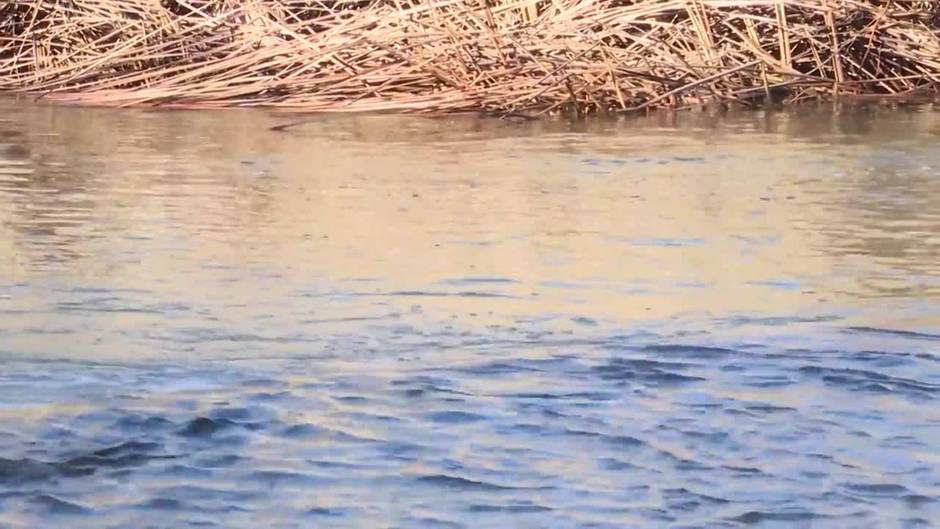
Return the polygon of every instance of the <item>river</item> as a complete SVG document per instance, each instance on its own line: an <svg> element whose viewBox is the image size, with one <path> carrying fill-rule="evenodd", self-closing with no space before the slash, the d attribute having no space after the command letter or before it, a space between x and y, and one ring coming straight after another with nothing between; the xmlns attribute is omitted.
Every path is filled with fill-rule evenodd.
<svg viewBox="0 0 940 529"><path fill-rule="evenodd" d="M621 119L521 121L473 117L325 116L280 133L268 128L295 118L256 110L202 112L70 108L0 98L0 529L117 528L495 528L933 527L940 516L940 114L929 106L904 108L812 106L721 115L693 113Z"/></svg>

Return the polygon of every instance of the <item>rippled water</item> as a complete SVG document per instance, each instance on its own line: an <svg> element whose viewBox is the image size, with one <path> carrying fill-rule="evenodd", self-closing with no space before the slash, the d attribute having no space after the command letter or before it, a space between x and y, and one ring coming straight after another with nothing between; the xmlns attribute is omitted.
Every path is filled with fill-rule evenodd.
<svg viewBox="0 0 940 529"><path fill-rule="evenodd" d="M160 112L59 108L0 99L0 528L280 528L933 527L940 516L940 113L929 109L804 109L722 116L688 114L621 121L519 123L466 118L330 117L279 134L266 129L287 119L258 111Z"/></svg>

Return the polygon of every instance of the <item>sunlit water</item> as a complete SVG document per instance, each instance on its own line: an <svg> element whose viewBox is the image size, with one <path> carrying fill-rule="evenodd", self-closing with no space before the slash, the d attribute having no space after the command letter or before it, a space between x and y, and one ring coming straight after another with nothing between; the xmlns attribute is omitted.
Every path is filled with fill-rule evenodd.
<svg viewBox="0 0 940 529"><path fill-rule="evenodd" d="M940 517L940 113L925 108L903 110L809 108L718 117L696 114L617 121L521 123L471 118L329 117L280 134L266 129L289 118L253 111L203 113L59 108L2 100L0 118L0 528L326 528L931 527Z"/></svg>

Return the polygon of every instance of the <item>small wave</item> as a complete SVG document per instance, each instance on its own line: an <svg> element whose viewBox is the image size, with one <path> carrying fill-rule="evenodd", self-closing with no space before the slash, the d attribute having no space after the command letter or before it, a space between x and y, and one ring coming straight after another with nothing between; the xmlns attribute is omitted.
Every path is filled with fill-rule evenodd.
<svg viewBox="0 0 940 529"><path fill-rule="evenodd" d="M723 505L731 503L729 500L722 498L701 493L694 492L684 488L676 488L672 489L667 489L662 491L663 497L671 510L686 511L693 511L703 506L708 506Z"/></svg>
<svg viewBox="0 0 940 529"><path fill-rule="evenodd" d="M328 434L330 432L326 429L312 424L298 424L286 427L280 432L282 436L297 439L307 439Z"/></svg>
<svg viewBox="0 0 940 529"><path fill-rule="evenodd" d="M600 323L596 320L591 318L581 316L571 318L571 321L574 323L585 326L594 327Z"/></svg>
<svg viewBox="0 0 940 529"><path fill-rule="evenodd" d="M191 502L202 504L208 504L217 503L225 505L241 505L250 500L255 499L264 493L255 491L232 490L221 488L214 488L191 485L176 485L170 486L154 491L155 497L172 498L185 498Z"/></svg>
<svg viewBox="0 0 940 529"><path fill-rule="evenodd" d="M174 424L169 420L165 418L156 416L143 417L134 415L130 415L119 418L114 424L118 428L126 430L141 430L148 431L168 429L172 428Z"/></svg>
<svg viewBox="0 0 940 529"><path fill-rule="evenodd" d="M726 318L718 318L714 321L736 325L759 325L775 327L806 323L825 323L838 321L844 318L839 316L827 315L819 315L815 316L737 316Z"/></svg>
<svg viewBox="0 0 940 529"><path fill-rule="evenodd" d="M705 239L697 238L689 238L685 239L679 238L650 238L648 239L631 239L627 242L635 246L669 247L684 247L697 246L705 244Z"/></svg>
<svg viewBox="0 0 940 529"><path fill-rule="evenodd" d="M795 412L798 409L792 407L772 405L770 404L757 404L753 405L745 406L746 410L754 412L767 414Z"/></svg>
<svg viewBox="0 0 940 529"><path fill-rule="evenodd" d="M219 432L233 428L238 426L238 423L227 419L211 419L207 417L199 417L190 421L182 428L178 432L180 435L188 437L210 437Z"/></svg>
<svg viewBox="0 0 940 529"><path fill-rule="evenodd" d="M902 520L901 527L908 529L921 529L919 528L929 529L934 527L932 523L928 520L923 518L919 518L915 517Z"/></svg>
<svg viewBox="0 0 940 529"><path fill-rule="evenodd" d="M458 277L443 280L440 283L448 285L462 285L485 284L518 284L521 282L512 278L500 277Z"/></svg>
<svg viewBox="0 0 940 529"><path fill-rule="evenodd" d="M341 517L346 515L347 511L342 509L334 508L314 507L307 510L306 513L311 516L326 517Z"/></svg>
<svg viewBox="0 0 940 529"><path fill-rule="evenodd" d="M94 450L93 455L107 458L154 451L160 448L159 443L147 442L130 441L95 451Z"/></svg>
<svg viewBox="0 0 940 529"><path fill-rule="evenodd" d="M212 453L197 458L195 462L199 467L213 469L231 467L246 461L248 458L233 454L224 454Z"/></svg>
<svg viewBox="0 0 940 529"><path fill-rule="evenodd" d="M300 440L322 439L337 443L372 443L376 439L355 435L344 431L332 429L312 424L298 424L285 427L279 430L279 434L284 437Z"/></svg>
<svg viewBox="0 0 940 529"><path fill-rule="evenodd" d="M462 373L477 375L489 375L510 374L522 372L535 372L541 370L530 365L525 365L520 362L505 362L498 361L481 364L461 367L455 369Z"/></svg>
<svg viewBox="0 0 940 529"><path fill-rule="evenodd" d="M157 497L159 498L154 498L140 505L139 508L151 510L157 510L178 511L188 507L180 500L169 498Z"/></svg>
<svg viewBox="0 0 940 529"><path fill-rule="evenodd" d="M567 435L597 439L605 443L620 447L635 448L647 445L644 441L635 437L626 435L611 435L602 433L583 430L565 429L564 432Z"/></svg>
<svg viewBox="0 0 940 529"><path fill-rule="evenodd" d="M442 474L421 476L416 479L418 483L440 487L453 489L487 491L496 491L511 490L518 487L506 486L454 476Z"/></svg>
<svg viewBox="0 0 940 529"><path fill-rule="evenodd" d="M163 475L170 476L180 479L185 479L189 480L198 479L203 479L211 477L213 473L211 469L210 469L182 464L175 464L163 467Z"/></svg>
<svg viewBox="0 0 940 529"><path fill-rule="evenodd" d="M845 328L846 332L853 333L888 335L909 338L929 340L940 340L940 334L929 333L903 330L879 328L863 326L853 326Z"/></svg>
<svg viewBox="0 0 940 529"><path fill-rule="evenodd" d="M675 385L707 380L702 377L677 373L666 368L673 363L664 363L647 360L637 360L615 359L605 364L594 367L593 371L605 380L624 381L633 381L657 386L664 385ZM677 370L684 369L688 366L679 364Z"/></svg>
<svg viewBox="0 0 940 529"><path fill-rule="evenodd" d="M900 497L907 505L915 508L934 503L940 502L940 498L933 496L928 496L920 494L906 494Z"/></svg>
<svg viewBox="0 0 940 529"><path fill-rule="evenodd" d="M865 496L882 497L900 497L910 492L907 488L899 484L885 483L872 484L864 483L847 483L842 486L848 491Z"/></svg>
<svg viewBox="0 0 940 529"><path fill-rule="evenodd" d="M851 390L881 393L891 393L898 391L929 397L940 392L940 385L929 383L907 378L895 377L872 371L847 368L831 368L816 366L802 366L797 370L806 375L817 376L826 383L837 386L841 386Z"/></svg>
<svg viewBox="0 0 940 529"><path fill-rule="evenodd" d="M85 471L91 473L98 469L105 468L111 468L118 469L139 466L155 457L139 453L129 453L110 457L106 457L95 455L90 455L75 457L61 464L62 470L79 471Z"/></svg>
<svg viewBox="0 0 940 529"><path fill-rule="evenodd" d="M54 496L45 494L40 494L29 499L29 503L38 507L47 514L58 515L86 515L94 512L90 508L58 498Z"/></svg>
<svg viewBox="0 0 940 529"><path fill-rule="evenodd" d="M781 512L773 511L750 511L730 519L743 524L754 525L770 522L793 522L810 521L827 517L827 516L807 511L785 511Z"/></svg>
<svg viewBox="0 0 940 529"><path fill-rule="evenodd" d="M154 459L164 459L176 457L168 455L156 455L149 453L159 449L159 444L130 441L57 462L43 462L27 458L16 460L0 458L0 483L12 484L46 480L61 476L66 477L88 476L104 468L121 469L141 466Z"/></svg>
<svg viewBox="0 0 940 529"><path fill-rule="evenodd" d="M423 527L438 529L466 529L466 526L457 522L443 519L438 517L428 516L422 517L403 517L404 526L409 527Z"/></svg>
<svg viewBox="0 0 940 529"><path fill-rule="evenodd" d="M635 471L641 468L637 465L628 462L613 458L600 458L597 462L600 467L607 470L618 471L628 470L631 471ZM661 471L654 469L642 469L646 471L651 471L657 474L661 474Z"/></svg>
<svg viewBox="0 0 940 529"><path fill-rule="evenodd" d="M536 504L519 504L501 505L475 504L470 506L468 510L473 513L496 513L517 514L536 513L552 511L552 508Z"/></svg>
<svg viewBox="0 0 940 529"><path fill-rule="evenodd" d="M724 465L720 468L733 472L737 474L746 475L755 475L764 474L764 471L758 468L754 467L745 467L730 465Z"/></svg>
<svg viewBox="0 0 940 529"><path fill-rule="evenodd" d="M445 423L449 424L477 422L487 419L482 415L459 411L444 411L430 414L426 417L431 421L437 423Z"/></svg>
<svg viewBox="0 0 940 529"><path fill-rule="evenodd" d="M262 483L270 487L282 484L311 486L323 484L324 478L317 476L298 472L282 470L257 470L248 474L247 477L251 482Z"/></svg>
<svg viewBox="0 0 940 529"><path fill-rule="evenodd" d="M474 298L516 298L516 296L496 292L478 291L445 292L435 291L406 290L408 291L395 291L389 292L383 295L397 297L451 297Z"/></svg>
<svg viewBox="0 0 940 529"><path fill-rule="evenodd" d="M741 353L733 349L718 347L677 344L654 344L643 347L644 351L656 353L663 355L678 356L692 359L711 360L718 359L741 354Z"/></svg>
<svg viewBox="0 0 940 529"><path fill-rule="evenodd" d="M255 414L247 408L217 408L208 413L212 418L217 420L219 419L231 421L246 421L251 419Z"/></svg>
<svg viewBox="0 0 940 529"><path fill-rule="evenodd" d="M57 474L57 469L54 465L29 459L20 459L16 460L0 458L0 483L20 483L48 479Z"/></svg>

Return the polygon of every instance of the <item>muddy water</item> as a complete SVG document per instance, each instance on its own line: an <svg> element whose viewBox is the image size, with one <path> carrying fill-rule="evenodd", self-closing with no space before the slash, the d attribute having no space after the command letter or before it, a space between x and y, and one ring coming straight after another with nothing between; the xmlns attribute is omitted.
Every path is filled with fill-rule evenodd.
<svg viewBox="0 0 940 529"><path fill-rule="evenodd" d="M2 100L0 115L0 529L147 527L297 528L933 527L940 513L940 113L929 109L812 109L722 116L659 116L630 121L517 123L470 118L330 117L279 134L266 129L286 119L252 110L211 113L59 108Z"/></svg>

